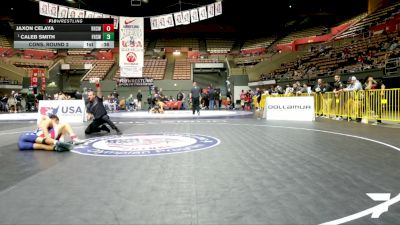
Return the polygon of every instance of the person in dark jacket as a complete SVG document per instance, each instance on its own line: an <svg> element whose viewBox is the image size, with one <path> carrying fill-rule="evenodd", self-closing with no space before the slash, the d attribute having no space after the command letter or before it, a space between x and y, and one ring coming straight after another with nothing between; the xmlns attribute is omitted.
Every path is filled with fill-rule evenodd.
<svg viewBox="0 0 400 225"><path fill-rule="evenodd" d="M87 111L89 114L89 119L93 119L92 123L86 128L85 133L88 134L99 132L103 130L103 131L110 132L110 129L104 124L108 124L112 129L116 131L118 135L121 135L122 133L115 125L110 119L104 106L103 102L103 98L99 81L96 81L96 83L97 97L94 93L94 91L89 91L88 94L88 98L89 102L87 106Z"/></svg>

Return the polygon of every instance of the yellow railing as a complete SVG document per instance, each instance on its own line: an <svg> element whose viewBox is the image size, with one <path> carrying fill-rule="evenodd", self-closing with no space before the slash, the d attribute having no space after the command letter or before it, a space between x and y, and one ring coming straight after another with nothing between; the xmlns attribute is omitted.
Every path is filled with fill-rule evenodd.
<svg viewBox="0 0 400 225"><path fill-rule="evenodd" d="M398 89L374 90L361 91L343 92L337 93L329 92L322 94L313 94L315 101L315 112L317 116L324 116L332 118L336 117L340 117L344 119L354 119L377 120L383 120L387 121L400 122L400 88ZM277 95L271 96L271 95L267 97L296 97L293 95ZM264 108L264 104L266 96L262 96L261 108Z"/></svg>
<svg viewBox="0 0 400 225"><path fill-rule="evenodd" d="M347 119L383 120L396 122L400 121L400 89L389 89L385 90L374 90L360 91L333 93L332 92L321 94L315 94L315 108L316 114L329 117L341 117Z"/></svg>

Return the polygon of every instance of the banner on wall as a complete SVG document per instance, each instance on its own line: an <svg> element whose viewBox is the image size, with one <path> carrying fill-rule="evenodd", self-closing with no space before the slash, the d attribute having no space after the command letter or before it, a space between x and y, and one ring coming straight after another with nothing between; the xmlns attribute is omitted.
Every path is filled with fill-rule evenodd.
<svg viewBox="0 0 400 225"><path fill-rule="evenodd" d="M162 29L174 26L182 25L186 25L217 16L222 15L222 3L223 2L220 1L204 6L193 9L173 13L167 15L150 17L151 30ZM174 20L175 24L168 22ZM169 20L173 18L173 20Z"/></svg>
<svg viewBox="0 0 400 225"><path fill-rule="evenodd" d="M49 6L47 2L41 2L43 1L39 2L39 15L46 16L50 16L49 10Z"/></svg>
<svg viewBox="0 0 400 225"><path fill-rule="evenodd" d="M207 10L208 18L210 18L214 17L215 13L215 11L214 4L210 4L208 5L207 6Z"/></svg>
<svg viewBox="0 0 400 225"><path fill-rule="evenodd" d="M138 77L138 76L142 77L142 74L138 74L136 73L131 75L122 71L123 70L128 70L129 66L131 70L141 72L142 71L144 59L144 19L141 17L120 17L119 42L119 51L120 55L119 60L119 64L121 68L121 76L124 75L124 77Z"/></svg>
<svg viewBox="0 0 400 225"><path fill-rule="evenodd" d="M85 18L85 11L83 10L78 10L80 9L74 11L76 11L76 18Z"/></svg>
<svg viewBox="0 0 400 225"><path fill-rule="evenodd" d="M223 2L219 1L215 3L215 16L218 16L222 14L222 3Z"/></svg>
<svg viewBox="0 0 400 225"><path fill-rule="evenodd" d="M41 78L41 90L44 91L46 90L46 80L45 73L45 69L39 69L39 71Z"/></svg>
<svg viewBox="0 0 400 225"><path fill-rule="evenodd" d="M94 18L103 18L103 14L95 12L94 14Z"/></svg>
<svg viewBox="0 0 400 225"><path fill-rule="evenodd" d="M174 22L173 15L171 14L169 14L165 16L166 20L167 27L172 27L174 26Z"/></svg>
<svg viewBox="0 0 400 225"><path fill-rule="evenodd" d="M150 18L151 30L162 29L172 27L178 25L186 25L210 18L217 16L222 14L222 3L223 2L219 1L214 3L185 11L151 17ZM62 6L50 3L43 1L39 1L39 15L55 18L110 18L110 17L114 19L114 29L118 29L119 25L119 16L109 15L97 12L75 8Z"/></svg>
<svg viewBox="0 0 400 225"><path fill-rule="evenodd" d="M56 18L58 17L58 5L50 3L48 3L49 14L48 15L49 17Z"/></svg>
<svg viewBox="0 0 400 225"><path fill-rule="evenodd" d="M30 82L32 87L37 87L38 85L38 79L39 69L35 68L31 70L31 82Z"/></svg>
<svg viewBox="0 0 400 225"><path fill-rule="evenodd" d="M152 78L122 78L117 81L119 87L124 87L141 86L153 86L154 84L154 82Z"/></svg>
<svg viewBox="0 0 400 225"><path fill-rule="evenodd" d="M58 9L58 18L67 18L68 16L68 7L59 6Z"/></svg>
<svg viewBox="0 0 400 225"><path fill-rule="evenodd" d="M167 28L166 19L166 17L164 16L159 16L158 18L159 26L158 24L159 29L163 29Z"/></svg>
<svg viewBox="0 0 400 225"><path fill-rule="evenodd" d="M198 10L197 9L193 9L191 10L190 11L191 17L191 21L192 23L200 21L199 20Z"/></svg>
<svg viewBox="0 0 400 225"><path fill-rule="evenodd" d="M183 23L182 12L176 12L178 13L174 13L175 24L178 25L182 25Z"/></svg>
<svg viewBox="0 0 400 225"><path fill-rule="evenodd" d="M120 67L120 77L123 78L130 78L134 77L138 78L143 77L143 67L135 66L128 66L124 67Z"/></svg>
<svg viewBox="0 0 400 225"><path fill-rule="evenodd" d="M114 29L118 29L119 21L119 17L117 16L110 15L112 16L110 17L114 19Z"/></svg>
<svg viewBox="0 0 400 225"><path fill-rule="evenodd" d="M73 9L74 8L69 8L68 13L68 18L77 18L77 10Z"/></svg>
<svg viewBox="0 0 400 225"><path fill-rule="evenodd" d="M90 11L86 11L85 14L85 18L94 18L94 14L96 13Z"/></svg>
<svg viewBox="0 0 400 225"><path fill-rule="evenodd" d="M191 17L190 12L188 9L187 11L183 11L182 14L182 21L183 19L182 23L186 25L189 24L190 24L190 19Z"/></svg>
<svg viewBox="0 0 400 225"><path fill-rule="evenodd" d="M155 30L158 29L158 17L151 17L150 20L151 30Z"/></svg>
<svg viewBox="0 0 400 225"><path fill-rule="evenodd" d="M198 9L199 13L199 20L203 20L207 19L207 9L204 5L203 7L199 7Z"/></svg>

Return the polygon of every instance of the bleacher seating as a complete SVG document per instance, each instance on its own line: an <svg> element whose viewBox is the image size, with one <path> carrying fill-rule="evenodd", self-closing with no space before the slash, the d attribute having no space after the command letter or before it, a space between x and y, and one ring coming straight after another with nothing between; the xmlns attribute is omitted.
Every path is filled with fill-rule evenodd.
<svg viewBox="0 0 400 225"><path fill-rule="evenodd" d="M112 60L113 58L113 53L110 51L105 51L101 50L95 53L96 59L103 60Z"/></svg>
<svg viewBox="0 0 400 225"><path fill-rule="evenodd" d="M277 44L282 44L289 43L296 39L304 37L307 37L314 36L322 34L324 26L317 26L315 27L313 27L297 31L291 33L285 37L277 41Z"/></svg>
<svg viewBox="0 0 400 225"><path fill-rule="evenodd" d="M276 52L270 51L272 52L263 53L257 54L259 53L251 54L241 54L241 56L238 56L234 58L234 63L238 66L250 66L258 64L258 63L263 61L268 58L272 57L275 53Z"/></svg>
<svg viewBox="0 0 400 225"><path fill-rule="evenodd" d="M50 61L45 61L38 63L39 62L23 61L14 61L12 64L17 67L22 68L27 71L28 71L33 68L49 68L51 66L52 62Z"/></svg>
<svg viewBox="0 0 400 225"><path fill-rule="evenodd" d="M224 39L206 39L207 52L213 54L225 54L230 52L234 43L234 40Z"/></svg>
<svg viewBox="0 0 400 225"><path fill-rule="evenodd" d="M90 80L94 78L99 78L97 79L103 80L114 64L115 63L114 60L82 60L81 64L92 64L93 66L91 70L84 76L82 80L86 80L86 81Z"/></svg>
<svg viewBox="0 0 400 225"><path fill-rule="evenodd" d="M144 46L143 44L144 50L147 50L147 48L150 42L150 40L145 38L144 41Z"/></svg>
<svg viewBox="0 0 400 225"><path fill-rule="evenodd" d="M266 38L261 38L246 40L244 43L242 49L241 47L241 51L247 53L247 52L251 52L251 50L256 49L264 48L264 49L270 46L270 45L275 39L275 37L264 37Z"/></svg>
<svg viewBox="0 0 400 225"><path fill-rule="evenodd" d="M145 59L144 61L143 76L152 78L156 80L160 80L164 79L167 60L165 59Z"/></svg>
<svg viewBox="0 0 400 225"><path fill-rule="evenodd" d="M234 61L236 65L241 66L251 66L257 64L267 58L273 55L275 51L268 51L268 49L272 43L276 38L277 37L266 37L262 38L259 38L246 40L243 45L240 52L240 55L234 58Z"/></svg>
<svg viewBox="0 0 400 225"><path fill-rule="evenodd" d="M191 78L191 64L188 59L176 59L175 62L175 66L173 75L173 79L176 80L190 80Z"/></svg>
<svg viewBox="0 0 400 225"><path fill-rule="evenodd" d="M0 47L6 48L10 48L12 47L10 43L4 35L0 35Z"/></svg>
<svg viewBox="0 0 400 225"><path fill-rule="evenodd" d="M171 47L176 48L186 47L193 50L199 50L199 42L197 39L193 38L171 38L169 39L165 38L161 38L157 40L155 48L158 49Z"/></svg>
<svg viewBox="0 0 400 225"><path fill-rule="evenodd" d="M176 59L175 62L175 67L173 75L173 79L176 80L191 80L191 74L192 76L191 67L192 63L208 63L219 62L218 60L214 59Z"/></svg>
<svg viewBox="0 0 400 225"><path fill-rule="evenodd" d="M389 34L377 34L367 38L352 39L352 41L346 44L336 43L336 41L325 43L321 49L316 49L313 51L294 61L283 64L279 69L277 69L267 76L263 76L264 79L287 80L299 80L306 79L310 80L315 79L321 76L331 75L337 73L361 71L370 68L380 68L384 66L386 56L388 52L388 45L395 40L400 41L400 37L397 37L397 33L391 33Z"/></svg>
<svg viewBox="0 0 400 225"><path fill-rule="evenodd" d="M0 47L0 56L7 56L7 53L10 52L8 51L12 49L10 48Z"/></svg>
<svg viewBox="0 0 400 225"><path fill-rule="evenodd" d="M47 49L24 49L23 52L24 58L29 59L38 59L49 60L54 59L58 56L57 55L55 50Z"/></svg>
<svg viewBox="0 0 400 225"><path fill-rule="evenodd" d="M371 26L373 26L383 22L387 19L400 12L400 3L397 3L397 4L386 7L378 10L365 17L358 22L352 26L347 30L335 37L335 39L341 39L349 37L353 37L361 34L363 31Z"/></svg>
<svg viewBox="0 0 400 225"><path fill-rule="evenodd" d="M19 84L18 80L12 80L7 77L0 76L0 85L17 85Z"/></svg>
<svg viewBox="0 0 400 225"><path fill-rule="evenodd" d="M92 51L92 49L68 49L67 53L69 53L67 54L71 56L76 55L83 55L90 54Z"/></svg>

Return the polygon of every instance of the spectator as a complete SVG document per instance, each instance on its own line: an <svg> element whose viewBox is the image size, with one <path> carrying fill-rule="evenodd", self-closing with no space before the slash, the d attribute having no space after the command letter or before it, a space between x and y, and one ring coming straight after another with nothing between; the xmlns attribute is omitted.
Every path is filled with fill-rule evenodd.
<svg viewBox="0 0 400 225"><path fill-rule="evenodd" d="M384 98L385 92L385 86L381 81L377 80L374 79L373 76L368 76L366 81L364 85L364 89L371 92L367 92L366 96L367 110L371 110L371 111L376 113L377 119L376 123L374 124L381 124L382 122L381 118L382 116L382 108L381 99ZM374 90L381 90L379 91L372 91Z"/></svg>
<svg viewBox="0 0 400 225"><path fill-rule="evenodd" d="M9 112L13 112L16 113L17 111L17 105L16 105L17 103L15 97L15 91L12 91L10 96L7 101L7 105L8 105Z"/></svg>
<svg viewBox="0 0 400 225"><path fill-rule="evenodd" d="M137 109L140 110L141 110L142 106L142 94L140 89L139 89L136 98L137 96Z"/></svg>
<svg viewBox="0 0 400 225"><path fill-rule="evenodd" d="M214 93L215 91L210 83L210 86L208 88L208 93L209 105L209 109L212 110L214 109L214 105L215 93Z"/></svg>
<svg viewBox="0 0 400 225"><path fill-rule="evenodd" d="M316 108L322 109L322 112L317 112L317 115L324 117L328 116L326 115L324 115L323 112L327 112L328 107L331 105L331 98L330 98L324 93L332 91L332 87L322 79L318 79L317 81L317 85L315 86L313 91L315 95L317 95L316 103L318 107Z"/></svg>
<svg viewBox="0 0 400 225"><path fill-rule="evenodd" d="M184 98L182 91L180 90L177 95L177 101L183 101L183 96Z"/></svg>
<svg viewBox="0 0 400 225"><path fill-rule="evenodd" d="M343 90L344 86L342 81L340 75L335 75L334 80L335 78L335 82L333 87L333 91L335 98L335 108L336 114L335 119L337 120L341 120L343 119L341 115L345 112L343 111L344 107L344 103L345 101L344 99Z"/></svg>
<svg viewBox="0 0 400 225"><path fill-rule="evenodd" d="M349 114L355 116L357 122L361 122L361 113L359 109L361 107L361 103L360 98L363 95L358 94L358 91L363 90L362 88L362 84L359 82L355 76L351 76L353 77L350 77L350 82L347 87L342 90L348 93L348 104Z"/></svg>
<svg viewBox="0 0 400 225"><path fill-rule="evenodd" d="M353 77L350 77L350 83L347 87L342 90L347 92L351 91L356 91L363 90L361 83L359 82L355 76L351 76Z"/></svg>
<svg viewBox="0 0 400 225"><path fill-rule="evenodd" d="M127 111L131 111L136 110L135 103L133 96L133 94L129 94L131 95L126 99L126 107Z"/></svg>
<svg viewBox="0 0 400 225"><path fill-rule="evenodd" d="M221 107L221 91L218 87L217 89L214 89L214 97L215 105L218 109L219 111Z"/></svg>

